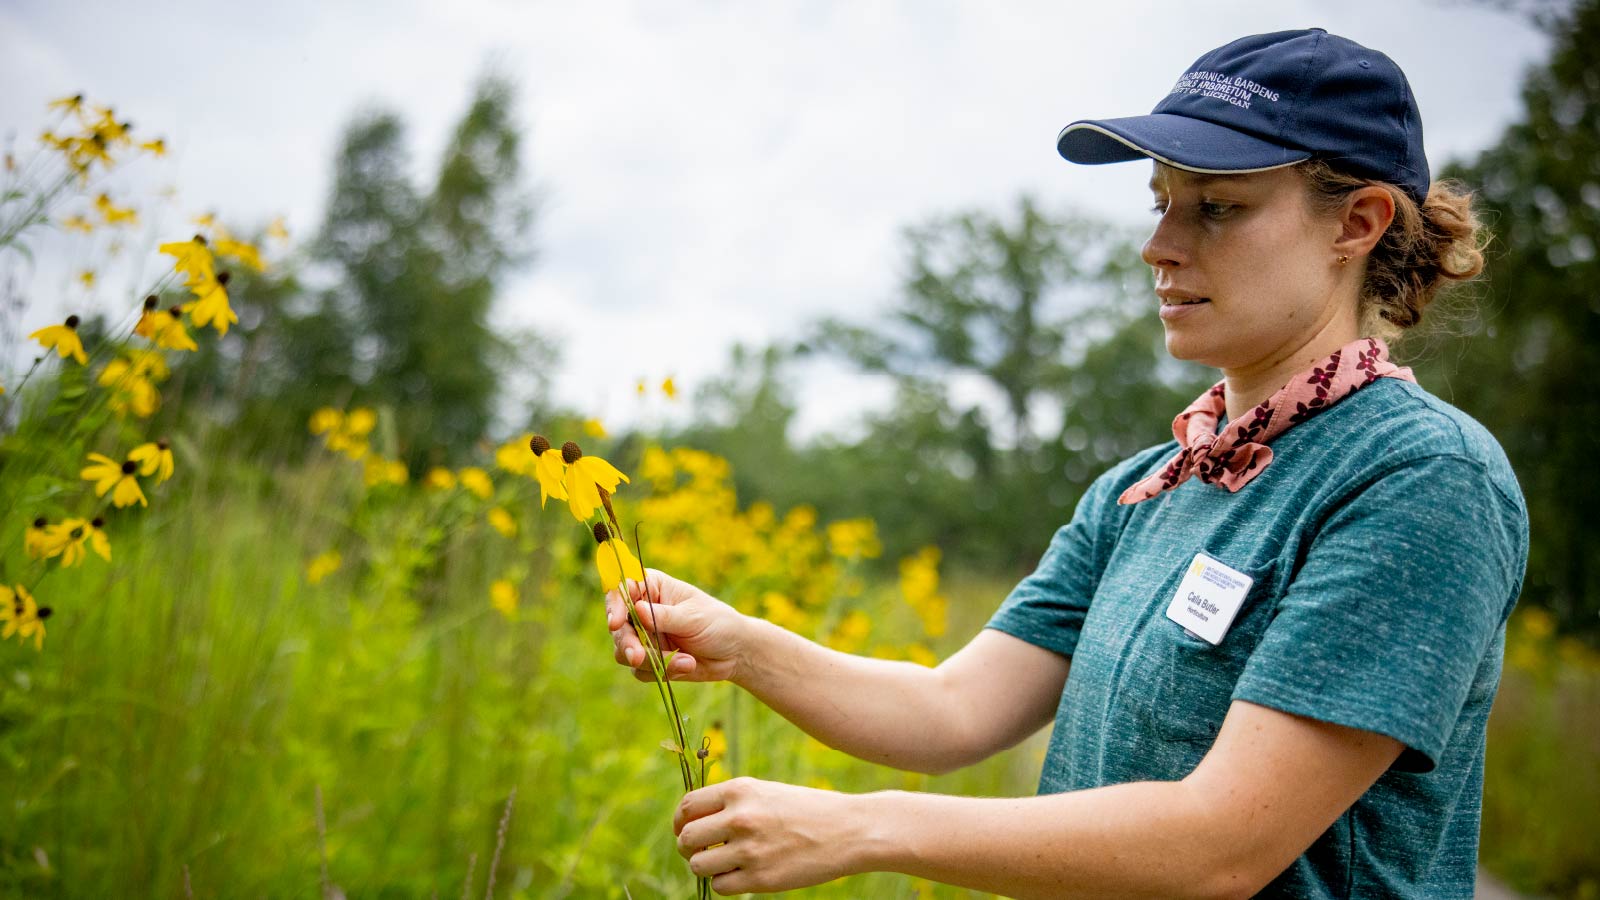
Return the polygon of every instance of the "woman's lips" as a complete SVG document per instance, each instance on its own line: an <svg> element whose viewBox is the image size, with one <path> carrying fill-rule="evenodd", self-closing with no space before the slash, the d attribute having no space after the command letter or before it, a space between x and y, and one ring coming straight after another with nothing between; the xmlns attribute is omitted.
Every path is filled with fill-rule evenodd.
<svg viewBox="0 0 1600 900"><path fill-rule="evenodd" d="M1165 321L1170 321L1193 314L1197 310L1209 305L1209 299L1180 303L1164 303L1160 306L1159 313L1160 318Z"/></svg>

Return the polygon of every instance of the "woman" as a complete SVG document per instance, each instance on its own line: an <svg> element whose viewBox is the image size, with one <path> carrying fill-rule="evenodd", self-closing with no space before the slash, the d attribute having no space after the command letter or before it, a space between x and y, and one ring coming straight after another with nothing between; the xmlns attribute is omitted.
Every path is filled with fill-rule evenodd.
<svg viewBox="0 0 1600 900"><path fill-rule="evenodd" d="M1384 55L1316 29L1245 37L1201 57L1148 117L1074 122L1057 139L1062 156L1084 164L1152 158L1156 229L1144 246L1171 355L1220 368L1222 380L1175 419L1175 439L1121 462L1094 482L1031 576L1018 585L979 635L936 669L836 653L735 610L685 583L651 572L653 602L638 607L678 649L674 678L734 681L824 743L869 761L921 772L946 772L984 758L1055 722L1037 797L999 800L895 792L849 795L740 778L688 794L673 818L682 854L723 893L787 889L880 869L1017 897L1471 897L1475 869L1486 719L1500 671L1505 622L1518 593L1527 555L1526 509L1511 469L1491 435L1389 362L1383 340L1416 323L1442 281L1473 277L1483 263L1467 194L1429 179L1415 102L1402 72ZM607 605L620 663L640 667L643 653L613 594Z"/></svg>

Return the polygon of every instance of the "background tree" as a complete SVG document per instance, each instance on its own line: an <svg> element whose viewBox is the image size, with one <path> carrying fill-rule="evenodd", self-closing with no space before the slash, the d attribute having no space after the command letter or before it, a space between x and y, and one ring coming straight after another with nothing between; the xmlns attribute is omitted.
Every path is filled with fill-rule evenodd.
<svg viewBox="0 0 1600 900"><path fill-rule="evenodd" d="M1551 28L1553 45L1549 62L1530 71L1523 86L1524 118L1507 129L1496 144L1473 160L1446 170L1476 189L1493 235L1479 311L1456 338L1442 342L1427 362L1430 380L1497 435L1516 469L1528 502L1532 535L1524 601L1548 606L1567 628L1600 635L1600 558L1595 551L1600 530L1592 515L1600 505L1600 481L1590 473L1600 448L1600 347L1600 260L1600 64L1600 2L1585 0L1559 15L1538 4L1536 19Z"/></svg>

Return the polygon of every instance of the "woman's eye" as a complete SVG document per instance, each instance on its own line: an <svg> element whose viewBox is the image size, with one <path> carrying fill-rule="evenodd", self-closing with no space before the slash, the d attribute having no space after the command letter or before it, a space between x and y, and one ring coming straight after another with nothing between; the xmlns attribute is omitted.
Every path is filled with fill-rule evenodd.
<svg viewBox="0 0 1600 900"><path fill-rule="evenodd" d="M1200 212L1206 217L1215 219L1224 217L1235 208L1229 204L1204 201L1199 204Z"/></svg>
<svg viewBox="0 0 1600 900"><path fill-rule="evenodd" d="M1150 209L1151 214L1160 215L1165 214L1166 208L1166 204L1157 202Z"/></svg>

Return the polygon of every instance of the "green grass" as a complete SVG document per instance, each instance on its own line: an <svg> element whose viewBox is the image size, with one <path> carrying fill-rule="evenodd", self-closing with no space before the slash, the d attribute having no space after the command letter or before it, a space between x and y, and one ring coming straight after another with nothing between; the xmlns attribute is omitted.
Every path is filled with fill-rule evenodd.
<svg viewBox="0 0 1600 900"><path fill-rule="evenodd" d="M0 761L10 800L0 805L0 895L69 897L184 896L186 876L195 896L316 896L322 876L315 795L323 794L329 879L350 897L458 896L475 855L474 897L482 894L502 808L513 787L518 793L496 877L497 897L691 896L694 880L674 851L669 816L681 790L670 757L657 746L667 726L653 688L636 682L613 663L599 599L570 522L541 517L513 544L476 523L443 529L411 500L349 508L358 491L341 468L316 466L266 475L220 465L185 473L143 513L115 517L113 567L93 558L77 569L53 571L35 592L55 608L43 654L12 641L0 647ZM739 773L803 783L822 778L842 790L909 788L970 793L1029 794L1036 778L1038 747L1026 747L965 772L934 779L873 767L821 748L783 721L725 685L688 685L679 694L694 722L728 721ZM798 894L818 897L913 896L909 878L875 874ZM340 572L314 587L302 575L306 559L353 534L365 536ZM521 619L509 623L488 605L488 583L511 565L522 568ZM953 599L954 631L982 620L999 595L994 587ZM974 896L942 887L934 896Z"/></svg>

